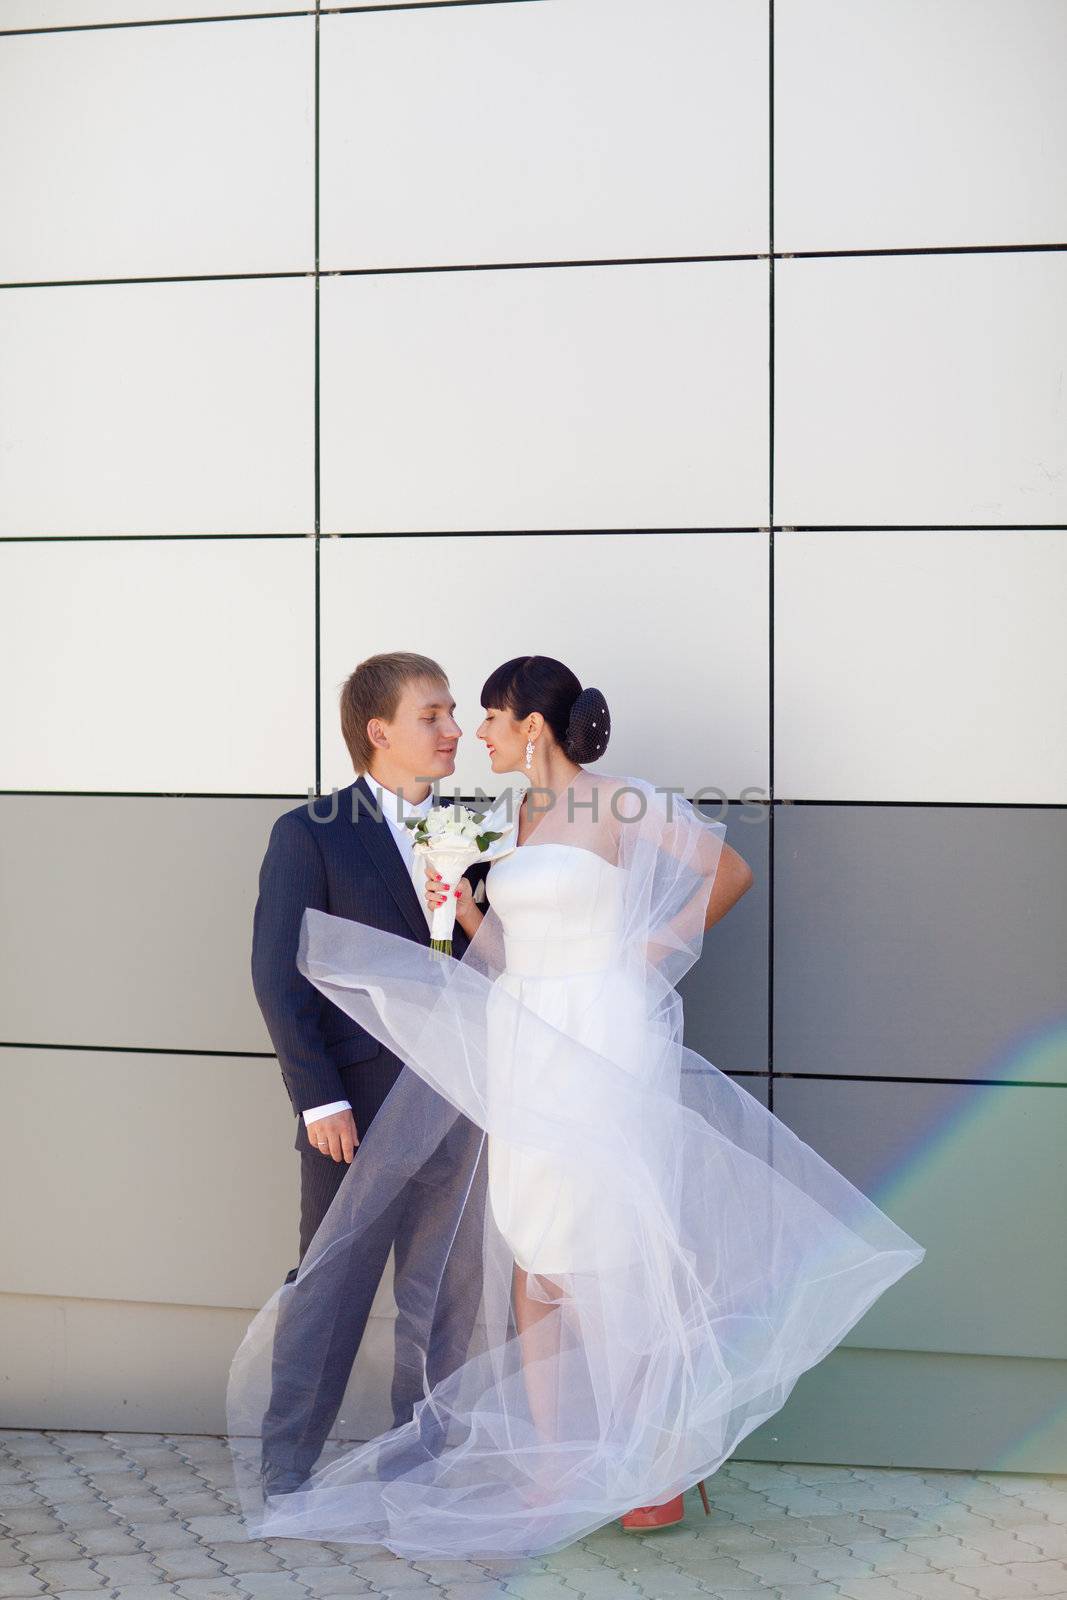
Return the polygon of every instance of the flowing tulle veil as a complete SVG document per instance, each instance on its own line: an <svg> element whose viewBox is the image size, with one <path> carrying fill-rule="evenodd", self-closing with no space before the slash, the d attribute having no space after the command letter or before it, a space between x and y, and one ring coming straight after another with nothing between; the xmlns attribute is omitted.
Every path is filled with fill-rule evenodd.
<svg viewBox="0 0 1067 1600"><path fill-rule="evenodd" d="M274 1294L251 1323L229 1373L227 1427L248 1535L376 1543L407 1556L533 1555L559 1549L634 1505L665 1499L715 1471L747 1434L781 1407L801 1374L824 1357L889 1286L920 1261L925 1250L729 1077L683 1043L679 980L698 958L726 826L640 777L608 777L585 768L540 818L521 850L554 848L561 872L583 850L608 866L615 916L594 961L579 947L603 1031L558 1026L503 977L516 966L567 980L567 938L510 947L504 922L491 906L460 962L413 941L309 908L304 915L297 965L316 987L408 1065L369 1129L294 1280ZM395 1315L365 1340L328 1442L315 1464L315 1382L362 1271L360 1238L409 1183L436 1183L447 1172L435 1229L409 1249ZM560 1271L549 1238L522 1263L527 1293L540 1310L519 1332L514 1301L516 1258L485 1199L492 1145L549 1164L580 1222L578 1256ZM281 1437L307 1479L297 1491L264 1499L260 1449ZM366 1417L413 1371L421 1394L411 1416L366 1435ZM477 1316L460 1327L450 1313L455 1283L476 1289ZM506 791L495 816L513 821L521 790Z"/></svg>

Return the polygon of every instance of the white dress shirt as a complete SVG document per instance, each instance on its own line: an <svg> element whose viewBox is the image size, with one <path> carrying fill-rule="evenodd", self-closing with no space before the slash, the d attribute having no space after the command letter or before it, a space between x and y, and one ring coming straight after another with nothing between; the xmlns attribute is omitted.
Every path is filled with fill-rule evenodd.
<svg viewBox="0 0 1067 1600"><path fill-rule="evenodd" d="M405 818L425 816L434 803L433 789L420 803L413 803L382 785L368 773L364 774L368 786L390 828L401 854L408 866L420 901L426 913L428 926L432 916L425 900L425 862L414 850L411 830L404 825ZM303 1117L306 1125L320 1118L350 1107L350 1103L346 1098L304 1110Z"/></svg>

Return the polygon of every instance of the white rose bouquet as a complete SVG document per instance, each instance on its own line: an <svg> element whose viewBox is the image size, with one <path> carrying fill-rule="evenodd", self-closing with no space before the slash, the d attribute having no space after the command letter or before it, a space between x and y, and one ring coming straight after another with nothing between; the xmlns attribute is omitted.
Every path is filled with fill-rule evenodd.
<svg viewBox="0 0 1067 1600"><path fill-rule="evenodd" d="M424 817L406 819L405 825L414 833L413 847L432 869L454 884L472 863L488 856L492 845L514 827L514 822L505 823L499 831L481 830L487 814L474 812L459 803L446 806L432 807ZM456 916L456 903L450 898L433 909L431 917L431 949L442 955L452 955L452 937Z"/></svg>

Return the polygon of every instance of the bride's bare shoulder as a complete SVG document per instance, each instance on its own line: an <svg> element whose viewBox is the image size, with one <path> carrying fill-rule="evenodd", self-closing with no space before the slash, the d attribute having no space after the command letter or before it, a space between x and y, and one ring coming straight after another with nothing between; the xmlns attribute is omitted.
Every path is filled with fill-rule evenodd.
<svg viewBox="0 0 1067 1600"><path fill-rule="evenodd" d="M585 771L584 776L588 788L597 794L598 808L603 808L604 813L619 816L630 816L640 809L643 795L642 786L633 777Z"/></svg>

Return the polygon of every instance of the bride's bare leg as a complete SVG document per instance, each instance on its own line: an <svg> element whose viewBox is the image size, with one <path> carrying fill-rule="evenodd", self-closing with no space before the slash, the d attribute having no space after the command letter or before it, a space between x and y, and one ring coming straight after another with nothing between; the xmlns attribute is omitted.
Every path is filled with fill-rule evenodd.
<svg viewBox="0 0 1067 1600"><path fill-rule="evenodd" d="M558 1414L558 1382L562 1312L561 1307L531 1293L528 1281L530 1275L516 1263L513 1272L513 1302L516 1326L522 1350L524 1380L535 1429L546 1443L554 1443L559 1439ZM559 1298L563 1290L551 1280L539 1275L537 1280L547 1295Z"/></svg>

